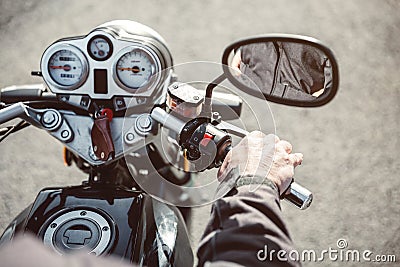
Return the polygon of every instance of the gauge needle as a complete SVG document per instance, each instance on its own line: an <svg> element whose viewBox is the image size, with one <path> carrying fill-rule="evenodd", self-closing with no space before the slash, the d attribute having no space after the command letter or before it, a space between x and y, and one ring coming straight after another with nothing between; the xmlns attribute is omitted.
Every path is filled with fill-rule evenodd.
<svg viewBox="0 0 400 267"><path fill-rule="evenodd" d="M101 57L103 57L105 55L105 51L104 51L101 49L100 48L97 44L97 42L94 42L94 44L98 51L98 55Z"/></svg>
<svg viewBox="0 0 400 267"><path fill-rule="evenodd" d="M128 67L124 68L118 68L118 70L122 70L122 71L126 70L127 71L131 71L135 73L139 72L141 70L137 67L135 67L131 68Z"/></svg>
<svg viewBox="0 0 400 267"><path fill-rule="evenodd" d="M97 44L98 43L94 42L95 47L99 50L97 51L100 51L100 49Z"/></svg>
<svg viewBox="0 0 400 267"><path fill-rule="evenodd" d="M71 69L71 67L67 65L63 66L50 66L50 68L55 69L62 69L67 70L67 71Z"/></svg>

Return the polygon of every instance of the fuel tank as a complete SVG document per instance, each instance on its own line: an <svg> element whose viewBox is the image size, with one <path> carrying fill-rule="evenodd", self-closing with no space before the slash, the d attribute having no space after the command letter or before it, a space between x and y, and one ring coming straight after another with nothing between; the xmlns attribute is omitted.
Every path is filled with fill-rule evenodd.
<svg viewBox="0 0 400 267"><path fill-rule="evenodd" d="M153 199L141 191L132 190L108 184L94 184L60 188L48 188L41 190L35 201L16 218L3 233L0 243L4 244L18 232L29 232L41 239L46 246L50 247L60 255L65 254L83 249L94 255L101 256L112 255L144 266L193 266L193 255L184 221L178 209L174 207Z"/></svg>

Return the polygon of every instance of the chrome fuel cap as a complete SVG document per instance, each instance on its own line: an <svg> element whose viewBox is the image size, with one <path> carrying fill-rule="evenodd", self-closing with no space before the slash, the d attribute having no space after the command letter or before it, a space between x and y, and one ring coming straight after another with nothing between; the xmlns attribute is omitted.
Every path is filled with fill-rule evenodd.
<svg viewBox="0 0 400 267"><path fill-rule="evenodd" d="M92 211L82 209L80 210L73 210L51 219L47 224L43 237L44 244L53 248L58 254L65 254L83 249L95 255L100 255L105 252L110 245L114 230L112 226L105 217L99 213Z"/></svg>

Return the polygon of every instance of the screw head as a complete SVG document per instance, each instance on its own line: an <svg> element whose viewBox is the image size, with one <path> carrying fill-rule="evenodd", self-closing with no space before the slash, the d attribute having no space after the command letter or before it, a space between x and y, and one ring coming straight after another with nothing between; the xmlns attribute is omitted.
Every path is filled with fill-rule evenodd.
<svg viewBox="0 0 400 267"><path fill-rule="evenodd" d="M134 140L134 134L130 133L129 132L126 136L126 138L129 142L130 141Z"/></svg>
<svg viewBox="0 0 400 267"><path fill-rule="evenodd" d="M63 130L61 133L61 137L63 138L67 138L70 134L68 130Z"/></svg>
<svg viewBox="0 0 400 267"><path fill-rule="evenodd" d="M52 228L56 228L57 226L57 224L55 223L53 223L49 226Z"/></svg>
<svg viewBox="0 0 400 267"><path fill-rule="evenodd" d="M88 213L86 211L82 211L80 214L82 216L84 216Z"/></svg>
<svg viewBox="0 0 400 267"><path fill-rule="evenodd" d="M55 114L53 112L49 111L47 112L45 112L43 116L43 122L46 124L50 124L54 122L55 120Z"/></svg>
<svg viewBox="0 0 400 267"><path fill-rule="evenodd" d="M102 231L108 231L109 229L109 227L105 226L102 228Z"/></svg>

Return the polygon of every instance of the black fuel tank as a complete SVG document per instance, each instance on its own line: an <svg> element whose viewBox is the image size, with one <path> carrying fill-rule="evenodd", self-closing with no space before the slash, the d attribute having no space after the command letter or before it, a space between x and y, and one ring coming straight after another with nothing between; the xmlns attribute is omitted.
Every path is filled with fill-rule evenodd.
<svg viewBox="0 0 400 267"><path fill-rule="evenodd" d="M134 191L108 185L81 186L62 188L51 188L43 189L38 195L33 205L26 222L25 230L34 233L42 239L45 245L53 248L57 253L62 254L78 250L83 248L96 255L110 254L117 255L132 260L135 249L135 240L138 240L138 229L140 224L145 195L139 191Z"/></svg>
<svg viewBox="0 0 400 267"><path fill-rule="evenodd" d="M52 248L59 254L63 254L83 249L95 255L113 255L137 263L142 263L148 266L193 266L193 255L188 237L187 230L182 216L177 208L155 200L141 191L137 191L107 184L95 184L61 188L47 188L40 191L34 203L29 207L14 220L9 228L16 232L31 232L40 238L44 244ZM14 236L13 232L6 236Z"/></svg>

